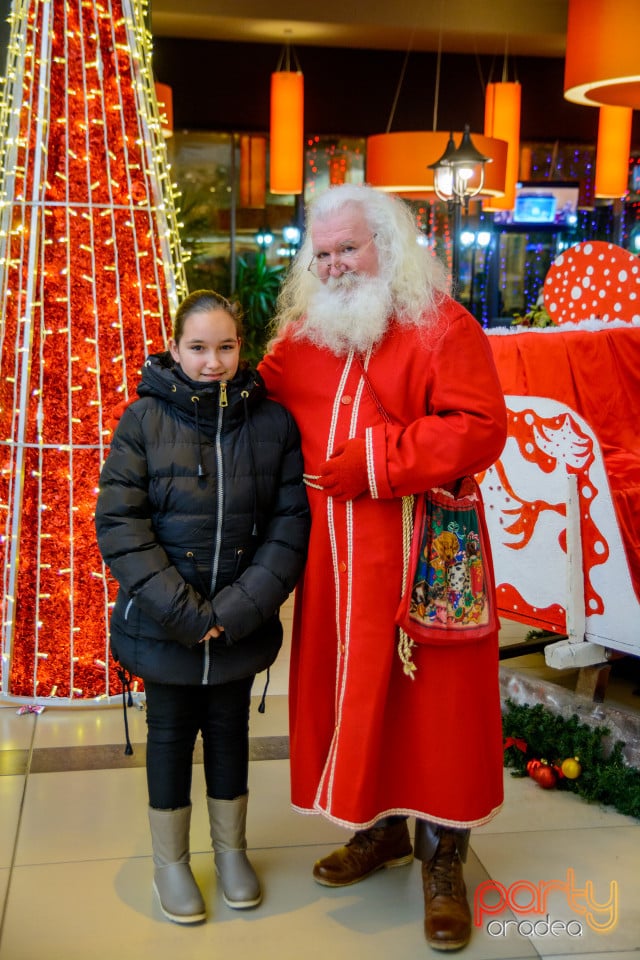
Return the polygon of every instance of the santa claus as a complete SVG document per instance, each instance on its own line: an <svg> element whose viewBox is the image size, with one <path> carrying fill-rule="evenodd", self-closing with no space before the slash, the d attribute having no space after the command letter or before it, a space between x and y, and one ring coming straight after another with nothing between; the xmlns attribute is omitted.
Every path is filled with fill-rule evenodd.
<svg viewBox="0 0 640 960"><path fill-rule="evenodd" d="M488 822L501 808L503 771L497 632L476 642L413 646L395 627L406 559L406 498L487 468L498 458L506 438L506 416L503 396L485 334L476 320L448 295L445 270L421 241L409 208L401 200L365 186L342 185L319 196L308 209L306 238L282 288L274 338L260 367L270 395L290 409L300 427L312 521L307 567L296 593L290 676L290 741L292 804L300 812L320 814L356 832L346 844L314 865L315 881L335 888L356 883L380 869L409 863L414 855L406 818L416 816L415 853L423 862L426 938L432 948L446 950L462 948L470 938L471 922L462 870L470 828Z"/></svg>

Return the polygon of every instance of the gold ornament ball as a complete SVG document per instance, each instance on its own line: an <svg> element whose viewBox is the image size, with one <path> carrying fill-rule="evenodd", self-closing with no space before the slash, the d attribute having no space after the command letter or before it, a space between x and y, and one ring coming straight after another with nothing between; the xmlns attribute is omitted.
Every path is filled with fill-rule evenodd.
<svg viewBox="0 0 640 960"><path fill-rule="evenodd" d="M575 779L579 777L582 771L582 769L577 757L572 758L568 758L563 761L561 768L563 775L568 779Z"/></svg>

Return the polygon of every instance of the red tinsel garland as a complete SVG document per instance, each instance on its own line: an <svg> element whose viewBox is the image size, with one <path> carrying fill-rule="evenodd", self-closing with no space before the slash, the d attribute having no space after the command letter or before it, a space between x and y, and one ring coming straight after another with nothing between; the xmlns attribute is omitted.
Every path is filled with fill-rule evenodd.
<svg viewBox="0 0 640 960"><path fill-rule="evenodd" d="M16 171L3 198L12 204L12 225L5 244L4 273L0 268L4 313L0 355L0 404L2 547L4 597L2 689L14 697L92 699L119 693L120 685L108 654L108 603L114 599L114 585L105 574L95 540L94 513L99 471L109 443L111 410L134 391L145 355L163 348L170 328L167 265L162 236L165 220L158 207L171 201L161 195L159 171L154 168L148 96L140 100L140 52L130 44L135 16L127 0L107 0L99 4L53 0L48 23L43 22L43 5L31 3L22 52L22 82L7 93L20 115ZM40 59L39 43L51 31L51 57Z"/></svg>

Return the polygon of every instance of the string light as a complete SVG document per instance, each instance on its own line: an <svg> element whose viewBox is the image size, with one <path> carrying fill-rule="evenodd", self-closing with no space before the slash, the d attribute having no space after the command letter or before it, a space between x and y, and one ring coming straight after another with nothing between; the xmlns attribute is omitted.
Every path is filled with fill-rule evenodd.
<svg viewBox="0 0 640 960"><path fill-rule="evenodd" d="M111 407L133 394L145 355L166 345L173 311L186 290L173 198L170 194L166 148L155 100L146 0L28 0L11 13L6 82L0 92L0 293L5 310L0 354L0 567L3 576L1 686L3 697L55 702L102 702L120 691L108 650L108 617L116 587L102 564L95 542L94 518L97 478L108 449Z"/></svg>

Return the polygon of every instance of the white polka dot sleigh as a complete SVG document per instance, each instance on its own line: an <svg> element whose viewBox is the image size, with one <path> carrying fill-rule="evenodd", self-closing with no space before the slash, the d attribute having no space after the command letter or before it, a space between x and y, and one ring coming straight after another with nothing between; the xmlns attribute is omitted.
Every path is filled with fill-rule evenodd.
<svg viewBox="0 0 640 960"><path fill-rule="evenodd" d="M588 241L572 246L557 257L547 273L543 288L544 305L554 324L561 324L596 319L608 322L620 319L637 323L640 319L640 259L621 247L605 241Z"/></svg>

